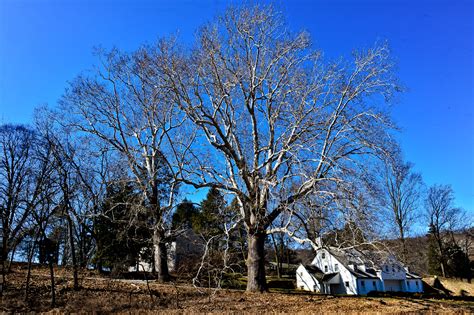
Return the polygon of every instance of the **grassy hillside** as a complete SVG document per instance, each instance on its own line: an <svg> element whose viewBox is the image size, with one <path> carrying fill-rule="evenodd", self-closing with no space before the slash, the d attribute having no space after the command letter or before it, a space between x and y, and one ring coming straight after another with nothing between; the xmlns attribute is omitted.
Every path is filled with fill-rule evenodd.
<svg viewBox="0 0 474 315"><path fill-rule="evenodd" d="M293 314L366 312L389 313L418 313L427 312L474 313L474 302L466 300L429 299L399 297L371 297L329 296L314 294L303 291L289 293L273 292L262 294L251 294L238 290L211 290L203 288L196 288L184 283L161 284L153 281L148 284L144 281L136 280L120 280L104 277L94 272L80 271L80 290L74 291L72 285L71 270L63 268L56 268L56 307L50 306L49 273L48 268L36 266L32 271L29 300L24 300L24 282L27 271L23 268L15 268L7 277L8 288L0 302L0 313L29 312L45 312L50 311L55 313L72 312L134 312L187 313L192 314L199 313L214 314L231 313L264 313L274 311Z"/></svg>
<svg viewBox="0 0 474 315"><path fill-rule="evenodd" d="M438 277L443 287L448 290L450 295L461 296L461 295L468 296L474 296L474 280L469 283L466 280L462 281L457 279ZM435 277L427 277L422 279L430 285L433 285Z"/></svg>

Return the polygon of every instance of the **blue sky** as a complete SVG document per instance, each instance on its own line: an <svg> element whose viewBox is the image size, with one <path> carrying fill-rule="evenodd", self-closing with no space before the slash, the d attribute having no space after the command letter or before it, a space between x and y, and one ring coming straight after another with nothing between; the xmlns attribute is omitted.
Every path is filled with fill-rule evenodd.
<svg viewBox="0 0 474 315"><path fill-rule="evenodd" d="M388 39L398 64L399 77L407 89L394 108L394 118L403 131L399 135L406 158L414 163L416 170L421 172L428 186L435 183L451 184L456 192L456 203L474 213L474 110L473 1L370 0L354 1L343 0L323 1L277 1L287 17L290 27L294 30L307 29L312 35L315 45L323 50L327 57L333 58L350 53L351 49L368 47L378 40ZM91 52L94 45L109 48L114 46L131 51L144 42L151 42L160 36L176 33L184 40L191 41L197 27L223 10L230 1L119 1L45 1L0 0L0 122L27 123L31 121L33 108L40 104L54 105L63 92L67 82L96 62Z"/></svg>

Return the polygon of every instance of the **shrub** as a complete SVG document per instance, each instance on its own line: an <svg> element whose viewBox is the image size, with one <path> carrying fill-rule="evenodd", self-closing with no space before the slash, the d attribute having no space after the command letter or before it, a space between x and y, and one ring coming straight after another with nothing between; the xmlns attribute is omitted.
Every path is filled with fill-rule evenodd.
<svg viewBox="0 0 474 315"><path fill-rule="evenodd" d="M276 279L274 280L269 280L268 283L268 288L272 288L289 289L295 289L295 285L292 279Z"/></svg>
<svg viewBox="0 0 474 315"><path fill-rule="evenodd" d="M247 282L245 278L239 273L225 273L222 278L221 283L221 287L225 289L232 289L245 290L247 285Z"/></svg>

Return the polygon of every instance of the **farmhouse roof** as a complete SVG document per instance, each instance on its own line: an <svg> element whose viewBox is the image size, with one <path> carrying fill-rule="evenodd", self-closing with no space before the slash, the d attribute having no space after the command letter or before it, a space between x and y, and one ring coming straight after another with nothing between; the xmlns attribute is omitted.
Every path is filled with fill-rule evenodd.
<svg viewBox="0 0 474 315"><path fill-rule="evenodd" d="M342 263L346 265L365 265L367 269L380 270L382 265L386 263L399 263L392 254L388 252L380 250L365 250L361 251L354 248L342 249L332 247L326 249Z"/></svg>
<svg viewBox="0 0 474 315"><path fill-rule="evenodd" d="M324 273L317 267L313 265L304 265L305 269L318 280L321 281L328 281L338 274L340 273L338 272L328 273Z"/></svg>
<svg viewBox="0 0 474 315"><path fill-rule="evenodd" d="M341 263L354 275L359 278L378 278L377 274L377 270L381 270L381 265L389 261L396 261L389 253L381 251L360 251L354 248L345 249L341 249L333 247L327 248L327 250ZM357 266L364 266L365 271Z"/></svg>
<svg viewBox="0 0 474 315"><path fill-rule="evenodd" d="M421 279L421 277L415 274L408 272L406 272L406 278L409 279Z"/></svg>

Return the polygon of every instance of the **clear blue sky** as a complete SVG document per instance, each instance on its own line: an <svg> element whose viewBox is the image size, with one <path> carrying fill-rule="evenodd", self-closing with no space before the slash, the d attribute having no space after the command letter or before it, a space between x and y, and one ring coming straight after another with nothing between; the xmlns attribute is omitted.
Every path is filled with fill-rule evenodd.
<svg viewBox="0 0 474 315"><path fill-rule="evenodd" d="M474 213L474 113L473 1L368 0L298 1L279 1L293 30L305 29L311 32L316 46L324 50L329 58L348 54L353 48L366 47L381 39L388 39L398 62L400 79L408 89L394 109L394 118L402 129L400 139L407 159L414 163L428 185L436 183L451 184L455 190L457 204ZM67 81L75 77L80 71L90 68L96 61L91 52L93 47L100 45L106 48L114 46L127 50L133 50L143 43L174 32L187 41L192 40L196 28L226 7L226 1L171 1L44 1L0 0L0 122L27 123L31 121L33 108L39 104L54 105L63 92Z"/></svg>

